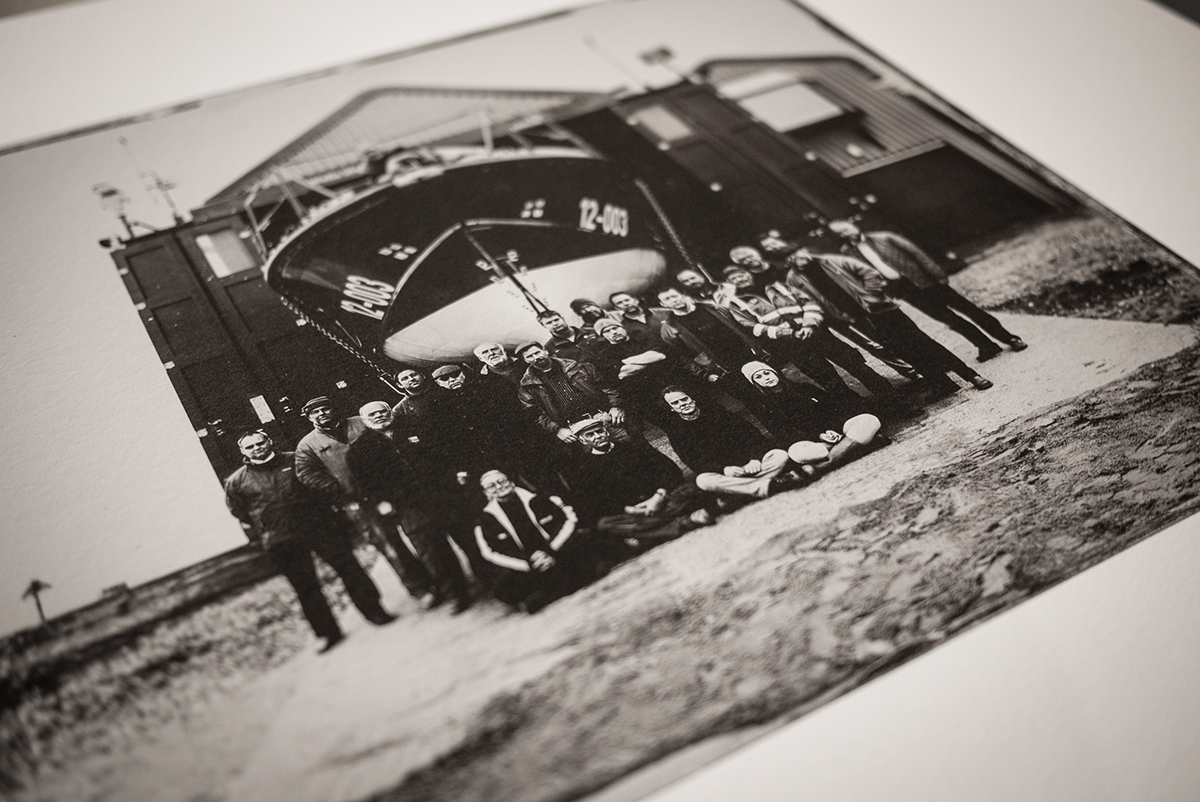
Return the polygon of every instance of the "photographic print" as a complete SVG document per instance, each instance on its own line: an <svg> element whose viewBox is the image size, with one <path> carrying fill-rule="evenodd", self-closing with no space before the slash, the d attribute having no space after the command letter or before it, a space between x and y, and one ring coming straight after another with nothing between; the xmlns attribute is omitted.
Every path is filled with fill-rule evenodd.
<svg viewBox="0 0 1200 802"><path fill-rule="evenodd" d="M62 564L37 568L15 549L0 657L0 787L15 799L561 800L635 798L614 782L658 769L658 786L684 772L681 754L723 755L1197 511L1200 287L1195 268L802 7L782 0L643 0L591 6L274 85L214 97L0 152L6 241L16 287L10 320L64 374L104 352L112 374L85 400L39 386L38 421L19 443L87 443L61 470L98 487L102 504L68 495L47 514L33 485L16 517L26 537L62 545ZM122 388L121 364L159 377L152 394Z"/></svg>

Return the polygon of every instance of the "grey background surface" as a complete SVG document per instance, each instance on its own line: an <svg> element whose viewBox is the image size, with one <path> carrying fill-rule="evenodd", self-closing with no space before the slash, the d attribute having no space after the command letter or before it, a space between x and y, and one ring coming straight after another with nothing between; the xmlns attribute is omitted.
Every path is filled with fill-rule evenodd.
<svg viewBox="0 0 1200 802"><path fill-rule="evenodd" d="M1200 623L1200 590L1194 578L1200 559L1195 521L1166 532L811 715L793 726L665 792L662 799L857 799L1193 799L1200 796L1200 705L1194 693ZM815 0L810 4L980 119L1190 259L1200 259L1195 190L1200 176L1193 143L1200 110L1194 78L1200 58L1198 28L1143 0L1102 0L1088 4L1015 0L1000 8L941 0ZM48 106L65 112L19 139L278 76L298 48L315 66L380 52L381 37L360 25L340 32L318 8L304 8L311 24L325 24L320 36L304 41L302 29L284 29L271 50L259 35L254 59L239 61L238 29L200 31L153 52L155 69L105 56L108 41L94 25L65 39L60 29L31 40L32 24L20 27L21 53L7 39L0 48L6 95L16 82L25 98L10 118L27 122ZM13 19L71 24L58 13L128 11L119 30L143 33L146 49L159 44L148 4L106 0ZM228 72L213 68L213 51L230 54ZM393 22L392 37L411 32L412 18ZM10 69L17 56L34 60L28 72ZM367 3L340 5L339 14L350 15ZM80 416L95 418L81 398ZM94 114L98 97L108 111ZM75 71L46 66L69 63Z"/></svg>

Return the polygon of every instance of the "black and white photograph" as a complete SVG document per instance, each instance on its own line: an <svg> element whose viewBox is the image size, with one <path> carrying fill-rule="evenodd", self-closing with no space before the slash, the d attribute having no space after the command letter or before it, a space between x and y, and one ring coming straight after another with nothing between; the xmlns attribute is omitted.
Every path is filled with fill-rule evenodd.
<svg viewBox="0 0 1200 802"><path fill-rule="evenodd" d="M789 0L631 0L572 7L443 41L0 147L6 381L4 595L0 608L0 795L17 800L514 800L635 800L846 695L1200 511L1200 273L1192 264L821 16Z"/></svg>

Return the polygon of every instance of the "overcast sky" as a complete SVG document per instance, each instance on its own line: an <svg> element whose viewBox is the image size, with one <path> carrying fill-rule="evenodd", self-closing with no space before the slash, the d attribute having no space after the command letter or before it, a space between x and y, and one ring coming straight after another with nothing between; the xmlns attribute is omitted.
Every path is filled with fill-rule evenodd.
<svg viewBox="0 0 1200 802"><path fill-rule="evenodd" d="M244 543L241 531L225 510L221 490L110 258L96 242L116 231L115 221L99 207L90 187L108 181L130 195L129 217L162 227L171 222L164 204L143 189L138 171L152 168L177 185L172 195L182 209L195 206L366 88L394 85L610 90L630 84L663 85L677 80L666 68L643 66L636 54L666 44L684 69L721 56L859 53L783 0L644 0L588 8L546 22L321 78L216 97L194 108L0 156L0 234L4 292L0 294L0 342L6 410L0 429L7 453L0 471L0 509L5 510L0 584L0 633L33 624L34 610L14 592L35 576L55 586L44 600L50 615L95 600L102 588L121 582L136 584Z"/></svg>

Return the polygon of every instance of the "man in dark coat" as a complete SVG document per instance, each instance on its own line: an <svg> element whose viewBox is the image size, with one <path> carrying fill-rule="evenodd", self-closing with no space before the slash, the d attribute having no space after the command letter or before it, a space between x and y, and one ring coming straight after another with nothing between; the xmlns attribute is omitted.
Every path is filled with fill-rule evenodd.
<svg viewBox="0 0 1200 802"><path fill-rule="evenodd" d="M676 280L681 288L693 299L699 301L706 301L710 299L717 288L713 283L698 270L687 268L676 272Z"/></svg>
<svg viewBox="0 0 1200 802"><path fill-rule="evenodd" d="M588 331L569 325L560 313L552 311L544 311L537 316L538 322L552 335L543 348L554 357L581 362L591 362L593 353L597 343L595 335Z"/></svg>
<svg viewBox="0 0 1200 802"><path fill-rule="evenodd" d="M442 397L442 391L427 375L415 369L409 368L398 371L397 382L405 396L393 408L393 412L404 421L404 428L432 445L440 431L440 401Z"/></svg>
<svg viewBox="0 0 1200 802"><path fill-rule="evenodd" d="M871 336L907 362L921 374L934 395L943 395L955 392L960 388L946 374L955 373L981 391L990 388L992 383L923 331L903 312L887 293L887 280L878 270L855 258L834 254L814 254L802 249L790 255L789 262L792 266L787 282L788 286L803 287L805 276L810 280L820 280L829 285L829 292L840 292L848 305L857 308L859 316L854 323L857 328L871 332Z"/></svg>
<svg viewBox="0 0 1200 802"><path fill-rule="evenodd" d="M661 324L671 315L668 310L657 307L647 309L636 297L626 292L615 292L610 295L610 302L620 313L619 321L629 334L643 337L650 342L661 341Z"/></svg>
<svg viewBox="0 0 1200 802"><path fill-rule="evenodd" d="M740 365L755 359L770 361L770 355L733 317L728 311L707 303L701 303L673 288L665 288L658 293L659 302L672 313L661 326L661 338L665 344L683 357L685 369L738 399L753 412L760 400L739 379Z"/></svg>
<svg viewBox="0 0 1200 802"><path fill-rule="evenodd" d="M455 473L469 473L469 483L473 485L485 470L498 469L511 476L522 476L534 486L544 488L552 481L554 458L561 446L532 422L512 388L505 380L489 375L468 375L461 365L443 365L433 372L434 380L444 391L440 402L443 409L441 422L444 432L439 441L455 464Z"/></svg>
<svg viewBox="0 0 1200 802"><path fill-rule="evenodd" d="M616 387L632 412L644 419L656 422L667 412L661 401L661 390L668 385L688 385L693 379L668 358L668 349L660 340L638 332L630 332L620 323L610 318L601 318L593 326L603 345L597 349L594 364L603 383L608 386Z"/></svg>
<svg viewBox="0 0 1200 802"><path fill-rule="evenodd" d="M474 531L478 549L484 559L491 567L487 580L496 598L529 613L534 613L553 601L578 589L595 577L594 563L577 535L577 518L573 509L556 496L538 494L516 486L502 471L487 471L479 481L488 501L480 514Z"/></svg>
<svg viewBox="0 0 1200 802"><path fill-rule="evenodd" d="M694 472L719 471L728 465L744 463L751 459L760 457L769 447L768 441L755 427L711 401L702 406L681 387L666 387L661 395L673 414L666 419L663 427L673 449L682 462Z"/></svg>
<svg viewBox="0 0 1200 802"><path fill-rule="evenodd" d="M552 357L544 348L536 343L527 343L517 348L516 355L528 364L529 368L522 380L518 392L518 397L523 406L534 415L538 425L547 432L568 443L578 442L569 427L572 422L601 413L608 414L612 423L619 427L624 427L626 417L623 400L615 388L601 383L594 366L590 363Z"/></svg>
<svg viewBox="0 0 1200 802"><path fill-rule="evenodd" d="M574 423L572 429L586 449L577 456L571 479L575 502L582 525L595 528L605 539L608 554L621 553L612 548L618 541L635 551L678 537L689 530L712 523L712 516L705 508L705 497L694 484L685 481L682 473L673 461L641 440L624 443L614 441L603 419L590 419Z"/></svg>
<svg viewBox="0 0 1200 802"><path fill-rule="evenodd" d="M664 399L675 414L676 420L667 430L672 446L681 460L696 472L696 487L707 492L764 498L800 485L805 481L789 472L790 460L787 451L772 446L754 428L715 405L703 409L681 388L666 388L663 393Z"/></svg>
<svg viewBox="0 0 1200 802"><path fill-rule="evenodd" d="M294 453L277 452L271 439L264 432L252 432L239 437L238 446L246 462L226 480L224 486L228 508L242 524L251 542L264 549L270 560L294 588L305 616L316 635L324 639L323 653L345 637L323 594L313 560L315 552L341 577L350 599L367 620L380 626L395 619L381 606L378 590L354 556L344 522L327 504L297 479Z"/></svg>
<svg viewBox="0 0 1200 802"><path fill-rule="evenodd" d="M448 598L454 599L454 612L460 612L470 605L470 595L462 568L447 539L452 518L446 511L451 479L430 466L425 444L407 435L385 402L374 402L362 408L369 427L349 448L347 462L368 504L383 517L389 541L402 567L399 573L406 589L426 607L435 607Z"/></svg>
<svg viewBox="0 0 1200 802"><path fill-rule="evenodd" d="M475 355L482 365L480 375L486 376L491 375L506 380L515 389L523 377L527 367L521 360L510 357L501 344L493 342L484 342L474 348Z"/></svg>
<svg viewBox="0 0 1200 802"><path fill-rule="evenodd" d="M996 318L967 299L950 286L948 276L941 266L913 242L898 234L886 231L863 232L850 220L836 220L829 223L829 229L845 240L842 252L860 259L878 269L887 280L888 292L893 296L906 301L928 316L941 322L977 347L979 362L992 359L1003 350L992 340L1008 345L1014 351L1024 350L1027 346L1019 337L1006 329Z"/></svg>

